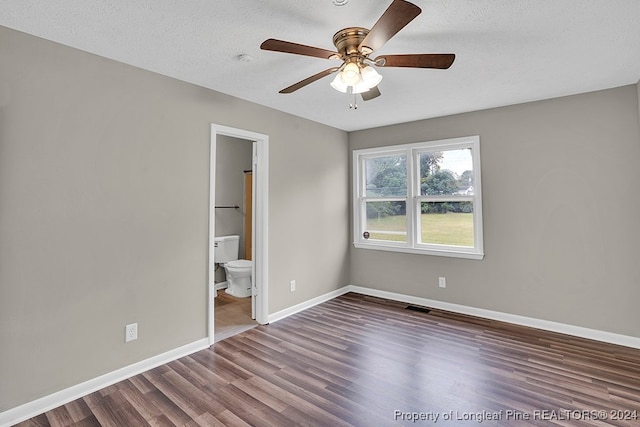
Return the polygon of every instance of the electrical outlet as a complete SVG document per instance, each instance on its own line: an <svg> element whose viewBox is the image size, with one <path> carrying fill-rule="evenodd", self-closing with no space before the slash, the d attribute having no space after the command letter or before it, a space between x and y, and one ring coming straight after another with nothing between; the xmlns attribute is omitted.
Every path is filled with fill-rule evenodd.
<svg viewBox="0 0 640 427"><path fill-rule="evenodd" d="M446 288L446 278L444 277L439 277L439 287L442 288Z"/></svg>
<svg viewBox="0 0 640 427"><path fill-rule="evenodd" d="M291 280L290 283L290 292L294 292L296 289L296 282L295 280Z"/></svg>
<svg viewBox="0 0 640 427"><path fill-rule="evenodd" d="M137 339L138 337L138 327L137 323L133 323L125 326L125 342L129 342Z"/></svg>

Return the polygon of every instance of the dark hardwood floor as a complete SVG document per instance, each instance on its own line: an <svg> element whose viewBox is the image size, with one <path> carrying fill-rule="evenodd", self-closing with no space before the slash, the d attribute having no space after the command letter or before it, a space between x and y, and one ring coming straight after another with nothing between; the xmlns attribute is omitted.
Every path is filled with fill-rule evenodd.
<svg viewBox="0 0 640 427"><path fill-rule="evenodd" d="M427 313L406 309L406 304L350 293L267 326L259 326L217 343L212 347L149 371L24 422L20 426L183 426L385 426L390 425L621 426L640 426L640 350L612 345L436 310Z"/></svg>

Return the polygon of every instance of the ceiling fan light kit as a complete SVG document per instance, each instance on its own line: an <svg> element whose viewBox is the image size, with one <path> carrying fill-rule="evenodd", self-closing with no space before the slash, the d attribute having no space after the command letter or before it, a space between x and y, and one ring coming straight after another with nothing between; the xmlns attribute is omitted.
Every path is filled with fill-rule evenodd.
<svg viewBox="0 0 640 427"><path fill-rule="evenodd" d="M370 30L360 27L349 27L336 32L333 37L335 51L274 39L267 39L260 45L261 49L279 52L309 56L327 59L336 59L344 61L341 66L327 69L281 90L280 93L291 93L311 83L336 72L338 73L330 84L337 91L352 94L361 94L364 101L378 97L380 92L377 86L383 78L373 67L398 67L448 69L455 59L455 54L420 54L386 55L370 60L369 55L380 48L393 36L421 13L421 8L405 0L394 0Z"/></svg>
<svg viewBox="0 0 640 427"><path fill-rule="evenodd" d="M344 93L363 93L377 86L382 81L382 76L372 67L368 65L358 65L352 61L341 70L330 84L335 90Z"/></svg>

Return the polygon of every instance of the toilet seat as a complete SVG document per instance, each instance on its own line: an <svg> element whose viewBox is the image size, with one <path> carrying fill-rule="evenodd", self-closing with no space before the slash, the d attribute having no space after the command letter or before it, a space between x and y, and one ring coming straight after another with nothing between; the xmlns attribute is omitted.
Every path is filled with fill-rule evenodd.
<svg viewBox="0 0 640 427"><path fill-rule="evenodd" d="M226 263L226 266L233 268L251 268L252 266L252 261L248 260L236 260Z"/></svg>

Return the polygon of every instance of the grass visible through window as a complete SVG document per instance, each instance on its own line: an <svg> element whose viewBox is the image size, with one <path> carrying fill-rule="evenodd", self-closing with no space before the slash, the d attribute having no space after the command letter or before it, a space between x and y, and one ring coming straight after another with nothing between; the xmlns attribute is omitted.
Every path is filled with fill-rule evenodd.
<svg viewBox="0 0 640 427"><path fill-rule="evenodd" d="M422 230L421 243L437 244L459 246L472 247L474 243L473 220L473 213L461 213L450 212L442 214L421 214L421 226ZM369 231L371 240L376 240L406 242L406 216L401 215L369 219L367 221L367 231Z"/></svg>

